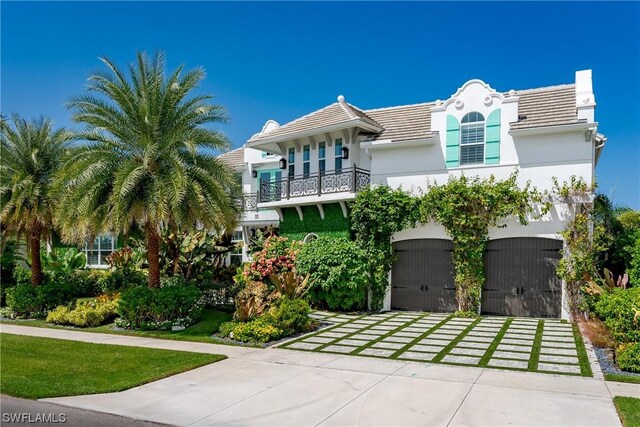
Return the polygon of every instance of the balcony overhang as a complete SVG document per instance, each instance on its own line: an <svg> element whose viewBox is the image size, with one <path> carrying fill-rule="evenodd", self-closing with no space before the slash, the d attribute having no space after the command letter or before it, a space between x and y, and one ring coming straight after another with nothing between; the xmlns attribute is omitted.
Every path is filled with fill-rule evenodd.
<svg viewBox="0 0 640 427"><path fill-rule="evenodd" d="M309 196L298 197L290 199L284 199L268 202L261 202L257 204L259 209L279 209L291 207L293 208L303 206L332 203L348 202L355 200L357 193L349 192L342 193L324 194L320 196L313 195Z"/></svg>

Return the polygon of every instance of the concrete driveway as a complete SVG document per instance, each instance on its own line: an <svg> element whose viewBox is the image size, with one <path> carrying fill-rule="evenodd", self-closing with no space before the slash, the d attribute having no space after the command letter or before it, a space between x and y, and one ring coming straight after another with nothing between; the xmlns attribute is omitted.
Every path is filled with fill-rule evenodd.
<svg viewBox="0 0 640 427"><path fill-rule="evenodd" d="M228 353L229 359L119 393L45 399L56 404L116 414L132 418L172 424L201 426L214 425L312 426L319 425L421 425L542 425L609 426L620 425L612 400L612 391L602 379L443 365L326 353L303 352L276 348L256 349L221 346L77 332L3 325L2 332L51 336L117 344L176 348L184 344L185 350ZM621 392L640 397L640 387L632 387Z"/></svg>
<svg viewBox="0 0 640 427"><path fill-rule="evenodd" d="M267 349L246 354L123 392L101 395L48 399L55 403L142 419L179 425L314 426L318 425L347 426L357 425L406 426L444 425L459 426L513 425L584 426L612 426L620 424L606 382L585 378L500 371L485 369L382 360L360 357L296 352L278 349Z"/></svg>

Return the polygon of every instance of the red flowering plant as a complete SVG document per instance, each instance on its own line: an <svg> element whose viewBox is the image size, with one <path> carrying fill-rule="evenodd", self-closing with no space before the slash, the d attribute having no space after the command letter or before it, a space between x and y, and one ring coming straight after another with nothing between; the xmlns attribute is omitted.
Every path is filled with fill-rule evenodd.
<svg viewBox="0 0 640 427"><path fill-rule="evenodd" d="M267 238L265 242L262 250L253 254L253 261L245 265L243 272L244 279L247 281L261 281L271 285L269 277L272 275L290 271L294 269L296 257L300 249L300 242L296 241L291 241L286 238L273 235Z"/></svg>

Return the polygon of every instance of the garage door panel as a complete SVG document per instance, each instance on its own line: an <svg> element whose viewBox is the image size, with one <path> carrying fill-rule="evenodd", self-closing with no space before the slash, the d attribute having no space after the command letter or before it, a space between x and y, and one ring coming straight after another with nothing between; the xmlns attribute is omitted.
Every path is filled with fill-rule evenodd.
<svg viewBox="0 0 640 427"><path fill-rule="evenodd" d="M392 281L391 304L393 309L418 310L441 312L447 312L455 310L457 306L455 300L455 288L453 280L453 267L451 255L452 249L452 244L449 240L435 239L415 239L394 243L395 260L392 271Z"/></svg>
<svg viewBox="0 0 640 427"><path fill-rule="evenodd" d="M559 317L561 310L561 294L562 290L561 281L556 274L556 268L559 260L562 247L562 241L552 239L536 238L512 238L489 241L485 255L485 266L486 280L482 295L482 312L486 314L518 316L547 317Z"/></svg>

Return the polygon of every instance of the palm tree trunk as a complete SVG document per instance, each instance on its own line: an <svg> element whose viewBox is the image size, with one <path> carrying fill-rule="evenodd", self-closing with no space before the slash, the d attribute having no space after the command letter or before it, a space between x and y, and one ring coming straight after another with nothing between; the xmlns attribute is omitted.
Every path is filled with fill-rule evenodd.
<svg viewBox="0 0 640 427"><path fill-rule="evenodd" d="M159 235L156 227L148 223L146 227L147 241L147 256L149 267L149 278L148 285L150 288L159 287L160 283L159 249Z"/></svg>
<svg viewBox="0 0 640 427"><path fill-rule="evenodd" d="M40 248L41 238L41 228L40 224L34 221L29 231L29 241L31 257L31 282L33 286L38 286L42 284L43 280L43 274L42 269Z"/></svg>

